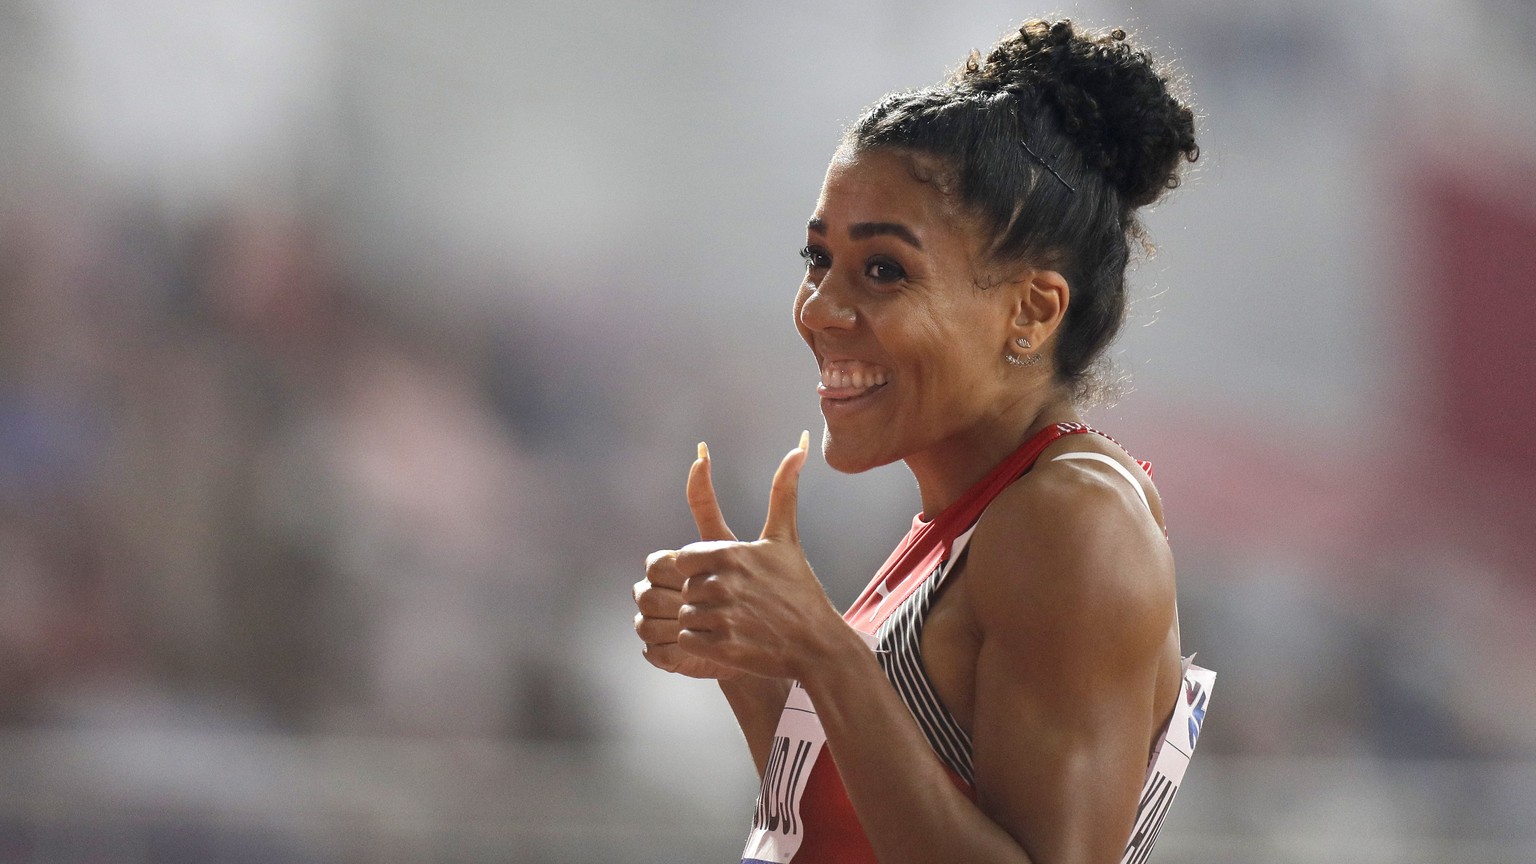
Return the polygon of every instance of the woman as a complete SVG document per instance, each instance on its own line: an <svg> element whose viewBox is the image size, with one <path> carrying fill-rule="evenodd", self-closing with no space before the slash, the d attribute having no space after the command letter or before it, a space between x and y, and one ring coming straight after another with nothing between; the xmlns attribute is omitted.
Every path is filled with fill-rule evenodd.
<svg viewBox="0 0 1536 864"><path fill-rule="evenodd" d="M834 610L799 549L795 519L796 487L808 440L784 458L773 481L768 518L758 542L736 542L715 502L704 445L688 477L688 500L704 542L652 554L634 593L646 659L664 670L718 681L740 724L764 781L745 860L808 862L1110 862L1142 855L1156 828L1149 822L1150 768L1182 692L1173 564L1150 474L1112 441L1083 425L1076 408L1100 385L1096 363L1124 320L1129 246L1141 238L1134 212L1177 184L1179 166L1196 158L1192 111L1170 94L1165 76L1118 31L1088 35L1069 23L1031 21L937 87L887 96L853 124L832 161L807 232L806 275L795 302L795 323L819 363L824 459L839 471L857 472L903 459L918 481L923 509L908 536L845 617Z"/></svg>

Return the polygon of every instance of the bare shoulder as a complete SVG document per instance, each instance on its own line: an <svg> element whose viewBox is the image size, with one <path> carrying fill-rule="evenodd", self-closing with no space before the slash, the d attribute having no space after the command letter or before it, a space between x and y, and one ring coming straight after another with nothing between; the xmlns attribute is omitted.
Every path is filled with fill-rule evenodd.
<svg viewBox="0 0 1536 864"><path fill-rule="evenodd" d="M1073 435L1049 447L1030 472L1011 485L989 507L973 535L967 569L973 612L984 637L1019 638L1051 654L1088 649L1094 655L1113 645L1129 659L1155 654L1174 622L1175 591L1172 555L1155 514L1161 509L1149 479L1142 488L1147 504L1119 471L1095 458L1051 461L1062 452L1098 452L1131 469L1139 483L1146 474L1122 451L1094 435Z"/></svg>

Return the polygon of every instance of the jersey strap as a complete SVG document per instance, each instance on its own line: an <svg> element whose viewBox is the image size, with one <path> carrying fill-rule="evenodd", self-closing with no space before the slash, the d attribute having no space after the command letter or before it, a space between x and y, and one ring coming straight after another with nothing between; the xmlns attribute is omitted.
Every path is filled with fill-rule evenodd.
<svg viewBox="0 0 1536 864"><path fill-rule="evenodd" d="M1095 461L1106 465L1115 471L1129 483L1143 504L1150 512L1151 506L1148 498L1141 485L1128 469L1111 457L1095 451L1074 451L1056 455L1051 462L1072 460Z"/></svg>
<svg viewBox="0 0 1536 864"><path fill-rule="evenodd" d="M1037 432L985 477L929 521L923 513L914 517L912 528L843 617L861 632L874 633L884 619L922 584L921 580L907 578L913 573L932 574L951 557L951 543L977 521L988 505L1005 489L1033 466L1042 451L1064 435L1096 432L1092 427L1076 423L1057 423Z"/></svg>

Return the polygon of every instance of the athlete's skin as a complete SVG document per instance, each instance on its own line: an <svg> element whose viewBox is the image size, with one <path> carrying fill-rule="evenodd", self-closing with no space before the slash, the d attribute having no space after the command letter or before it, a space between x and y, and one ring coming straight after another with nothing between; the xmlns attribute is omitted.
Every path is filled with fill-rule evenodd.
<svg viewBox="0 0 1536 864"><path fill-rule="evenodd" d="M757 541L738 542L718 509L704 453L688 473L688 498L702 541L652 554L636 590L636 624L648 661L665 670L720 682L761 773L790 679L802 682L814 704L851 802L881 862L1034 862L1038 864L1101 864L1118 861L1129 834L1151 747L1172 711L1181 678L1173 561L1162 531L1161 503L1149 479L1123 451L1096 435L1072 435L1052 443L1032 470L994 500L979 523L964 565L950 576L932 608L921 639L923 659L938 694L974 742L975 803L955 787L868 648L833 608L800 549L796 521L797 482L807 452L792 449L773 478L767 522ZM924 514L937 514L1036 432L1057 422L1082 422L1052 366L1052 342L1072 297L1069 283L1055 270L987 264L973 224L931 185L914 178L914 155L886 150L842 151L833 158L808 229L807 273L794 302L795 323L822 368L823 456L834 469L854 473L902 459L918 481ZM1132 469L1152 504L1151 514L1120 475L1094 461L1049 461L1063 451L1099 451ZM1041 360L1021 369L1003 360L1025 338Z"/></svg>

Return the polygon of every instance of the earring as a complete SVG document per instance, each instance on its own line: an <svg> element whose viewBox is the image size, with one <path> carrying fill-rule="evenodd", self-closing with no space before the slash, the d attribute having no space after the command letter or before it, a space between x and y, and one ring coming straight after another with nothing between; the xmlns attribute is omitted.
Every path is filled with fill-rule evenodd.
<svg viewBox="0 0 1536 864"><path fill-rule="evenodd" d="M1005 361L1016 367L1027 367L1033 365L1039 361L1040 357L1037 353L1031 353L1021 356L1008 351L1005 355ZM1023 351L1029 351L1032 347L1030 342L1024 338L1017 338L1014 343Z"/></svg>

